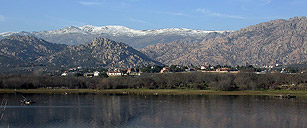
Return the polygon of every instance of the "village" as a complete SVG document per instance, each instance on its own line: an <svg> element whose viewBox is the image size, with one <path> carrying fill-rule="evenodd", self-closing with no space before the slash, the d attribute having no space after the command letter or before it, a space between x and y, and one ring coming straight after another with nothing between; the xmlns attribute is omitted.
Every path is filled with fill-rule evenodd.
<svg viewBox="0 0 307 128"><path fill-rule="evenodd" d="M253 72L256 74L278 73L304 73L304 71L300 71L296 69L288 68L283 67L281 64L276 64L268 66L264 66L260 68L256 68L251 65L246 64L248 65L242 66L238 66L234 67L225 65L224 66L218 65L212 66L214 65L207 65L195 66L191 65L187 66L178 65L162 66L151 65L142 67L140 68L128 68L124 69L116 68L84 68L80 66L75 68L69 68L69 69L62 72L60 76L75 76L80 77L80 76L92 78L93 77L106 77L127 76L139 76L144 73L161 73L159 74L178 72L198 72L219 73L230 73L249 72Z"/></svg>

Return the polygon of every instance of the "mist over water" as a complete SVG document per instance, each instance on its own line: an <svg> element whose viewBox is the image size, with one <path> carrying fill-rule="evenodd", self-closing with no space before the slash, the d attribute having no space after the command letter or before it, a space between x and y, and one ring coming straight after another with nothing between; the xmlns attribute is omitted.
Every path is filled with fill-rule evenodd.
<svg viewBox="0 0 307 128"><path fill-rule="evenodd" d="M29 106L21 105L20 101L23 97L19 94L1 94L0 98L8 100L7 106L1 106L1 111L4 117L0 121L0 127L68 127L73 128L78 127L82 128L87 127L175 127L242 127L260 128L258 127L307 127L307 97L300 97L293 99L280 99L268 96L228 96L208 95L198 96L184 96L160 95L156 96L150 95L95 95L91 94L85 95L75 95L77 94L65 95L31 94L23 96L32 99L37 99L37 102Z"/></svg>

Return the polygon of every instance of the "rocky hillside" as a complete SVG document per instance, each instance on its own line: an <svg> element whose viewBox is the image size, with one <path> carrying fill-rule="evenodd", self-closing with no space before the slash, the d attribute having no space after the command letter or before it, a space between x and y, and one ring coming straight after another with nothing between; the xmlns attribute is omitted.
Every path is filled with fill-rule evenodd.
<svg viewBox="0 0 307 128"><path fill-rule="evenodd" d="M22 36L14 35L2 40L0 40L0 67L6 67L19 66L32 64L39 58L49 56L53 54L66 48L68 46L59 44L53 44L45 41L41 39L38 39L34 37L30 36Z"/></svg>
<svg viewBox="0 0 307 128"><path fill-rule="evenodd" d="M79 34L82 33L87 36L91 35L90 38L95 38L91 42L83 44L71 46L48 43L42 39L38 39L32 36L11 36L0 41L0 59L1 67L7 67L27 65L46 65L58 67L72 67L76 66L91 67L95 67L99 66L124 68L150 64L161 65L160 61L167 65L174 64L180 64L187 65L191 64L198 65L204 64L239 65L244 65L247 63L258 66L267 65L278 63L285 65L306 62L307 60L307 17L296 17L288 20L276 20L247 27L237 31L223 35L215 35L208 37L211 34L218 34L221 32L209 32L185 29L168 29L140 31L118 26L98 27L93 26L71 27L54 31L36 32L49 37L58 37L52 35L59 35L58 41L75 39L84 41L88 40ZM118 39L129 40L137 45L141 42L145 44L151 40L158 40L147 44L155 44L142 49L142 53L125 44L104 38L97 38L91 37L96 34L111 35ZM176 39L180 40L170 43L165 43ZM73 35L68 38L64 34ZM179 35L184 36L184 38L177 37ZM26 35L30 33L23 32ZM10 35L10 32L4 35ZM208 34L202 37L206 33Z"/></svg>
<svg viewBox="0 0 307 128"><path fill-rule="evenodd" d="M302 62L300 63L287 65L288 68L298 69L303 70L301 69L305 70L305 74L307 70L307 60L306 62Z"/></svg>
<svg viewBox="0 0 307 128"><path fill-rule="evenodd" d="M40 61L60 67L74 67L78 66L87 67L101 67L126 68L150 64L155 65L162 65L162 64L147 57L147 56L140 52L125 44L120 42L116 42L105 38L96 38L89 43L69 47L66 49L41 60Z"/></svg>
<svg viewBox="0 0 307 128"><path fill-rule="evenodd" d="M210 39L206 39L197 43L182 43L160 44L149 46L141 50L145 53L145 54L161 62L165 62L165 64L195 64L197 65L206 63L213 64L243 65L247 63L260 66L277 63L288 64L303 62L307 60L307 17L296 17L288 20L276 20L247 27L231 33L225 37L221 37Z"/></svg>
<svg viewBox="0 0 307 128"><path fill-rule="evenodd" d="M30 70L34 67L43 66L45 69L49 67L55 68L68 67L74 67L78 66L87 67L99 67L122 68L132 67L151 64L156 65L162 65L162 64L149 58L142 53L123 43L119 42L112 41L108 39L104 38L96 38L89 43L73 46L69 46L61 44L55 44L47 42L41 39L36 38L32 36L24 36L14 35L0 41L0 73L10 73L11 71L18 72L21 70ZM26 68L31 66L32 68Z"/></svg>
<svg viewBox="0 0 307 128"><path fill-rule="evenodd" d="M72 46L73 45L83 44L92 40L97 37L107 38L116 41L120 42L124 42L128 45L134 48L143 48L149 45L160 43L167 43L175 41L190 40L200 40L214 38L218 36L222 36L227 35L230 31L210 31L196 30L181 28L158 29L154 30L138 30L132 29L122 26L100 26L102 27L87 25L85 26L77 27L71 26L62 29L49 31L31 32L16 32L18 33L12 32L0 33L0 39L6 37L10 35L29 35L44 39L49 42L68 45Z"/></svg>

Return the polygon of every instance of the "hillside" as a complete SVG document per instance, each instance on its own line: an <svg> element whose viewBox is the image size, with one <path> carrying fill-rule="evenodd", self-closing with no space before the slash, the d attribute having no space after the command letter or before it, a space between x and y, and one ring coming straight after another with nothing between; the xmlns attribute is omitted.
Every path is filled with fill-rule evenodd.
<svg viewBox="0 0 307 128"><path fill-rule="evenodd" d="M295 64L286 65L286 67L291 68L303 70L307 70L307 61L305 62L303 62Z"/></svg>
<svg viewBox="0 0 307 128"><path fill-rule="evenodd" d="M0 73L5 74L14 73L18 73L31 72L35 70L40 70L46 71L51 68L54 70L58 70L62 68L77 67L77 66L88 67L97 67L120 68L124 68L133 67L151 64L154 65L162 65L162 64L149 58L142 53L125 44L120 42L116 42L105 38L96 38L92 41L88 43L80 45L70 46L65 45L61 44L56 44L50 43L41 39L36 38L32 36L24 36L14 35L4 39L0 40Z"/></svg>
<svg viewBox="0 0 307 128"><path fill-rule="evenodd" d="M23 32L25 36L13 35L0 41L0 59L1 67L9 67L39 65L43 65L59 67L72 67L76 66L91 67L111 67L124 68L150 64L161 65L160 61L168 65L172 64L189 65L213 64L228 65L244 65L248 63L256 66L269 65L277 63L286 65L293 64L298 64L307 61L307 17L296 17L288 20L276 20L247 27L231 33L225 33L221 35L216 35L209 38L208 35L213 34L218 34L223 32L213 32L184 29L171 29L151 30L141 31L119 26L97 27L93 26L73 27L52 31L36 32L51 37L54 35L60 35L64 38L59 38L58 41L76 38L76 40L88 40L78 35L82 33L88 36L94 33L104 34L108 33L112 33L114 37L127 37L126 40L133 39L140 40L140 36L146 36L146 40L151 39L148 35L158 35L166 42L154 44L142 49L142 53L123 43L118 42L105 38L96 38L88 43L70 46L59 44L53 44L41 39L36 38L32 36L27 36L27 32ZM189 38L184 39L174 36L174 40L178 38L178 41L174 41L170 43L166 43L169 38L163 38L172 35L183 35ZM76 36L64 37L62 33ZM208 37L200 37L206 33ZM153 36L153 40L161 40ZM198 35L197 39L191 35ZM5 33L6 37L11 33Z"/></svg>
<svg viewBox="0 0 307 128"><path fill-rule="evenodd" d="M262 23L235 31L224 37L219 37L210 39L206 39L200 42L192 43L182 43L160 44L149 46L141 50L145 53L145 54L160 62L165 62L165 64L194 64L198 65L206 63L209 64L243 65L247 63L252 64L257 66L268 65L276 63L287 64L299 63L307 60L307 17L296 17L288 20L278 20Z"/></svg>
<svg viewBox="0 0 307 128"><path fill-rule="evenodd" d="M181 28L156 29L154 30L138 30L132 29L122 26L101 26L101 27L89 25L85 25L80 27L70 26L69 27L56 30L49 31L31 32L12 32L0 33L0 39L6 37L10 35L29 35L44 39L49 42L68 45L72 46L73 45L83 44L92 40L97 37L106 38L119 42L124 42L128 45L134 48L143 48L149 45L160 43L167 43L175 41L191 40L191 41L207 39L214 38L218 36L222 36L227 35L230 31L210 31L196 30Z"/></svg>
<svg viewBox="0 0 307 128"><path fill-rule="evenodd" d="M0 67L8 67L21 66L30 65L34 63L39 58L52 55L53 54L66 48L67 47L66 45L58 44L53 44L45 41L41 39L38 39L34 37L30 36L22 36L14 35L2 40L0 40Z"/></svg>
<svg viewBox="0 0 307 128"><path fill-rule="evenodd" d="M140 52L125 44L120 42L116 42L105 38L96 38L88 43L69 47L66 49L43 59L43 62L50 64L54 66L65 67L74 67L78 66L87 67L99 67L120 68L126 68L150 64L155 65L162 65L162 64L147 57L147 56Z"/></svg>

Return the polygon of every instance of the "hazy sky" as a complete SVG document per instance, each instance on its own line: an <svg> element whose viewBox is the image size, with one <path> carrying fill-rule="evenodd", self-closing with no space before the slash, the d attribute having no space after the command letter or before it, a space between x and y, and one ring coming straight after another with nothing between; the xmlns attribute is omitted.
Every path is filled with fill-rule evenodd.
<svg viewBox="0 0 307 128"><path fill-rule="evenodd" d="M114 25L120 25L135 29L148 29L171 28L187 28L205 30L237 30L252 25L276 19L288 19L297 16L307 16L307 0L1 0L0 15L0 32L34 31L49 30L53 30L70 26L74 26L93 25L97 26Z"/></svg>

